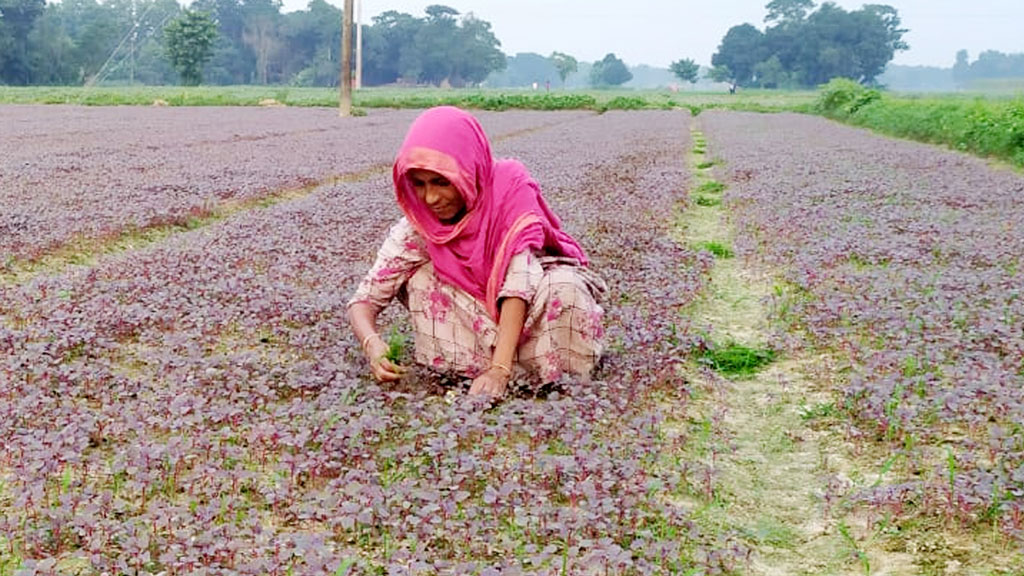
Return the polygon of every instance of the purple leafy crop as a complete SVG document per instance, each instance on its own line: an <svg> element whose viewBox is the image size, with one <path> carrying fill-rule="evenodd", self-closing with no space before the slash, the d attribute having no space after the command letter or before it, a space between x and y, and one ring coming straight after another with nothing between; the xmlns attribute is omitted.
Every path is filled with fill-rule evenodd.
<svg viewBox="0 0 1024 576"><path fill-rule="evenodd" d="M710 261L669 241L668 212L683 199L688 179L681 159L688 147L686 115L671 112L591 113L482 113L498 155L519 157L529 166L569 230L580 239L611 288L607 327L610 350L593 383L565 381L543 401L522 393L489 410L420 372L393 387L374 384L343 316L346 300L368 267L387 228L398 216L386 171L320 187L306 197L246 211L146 246L101 258L97 263L2 286L0 293L0 546L29 570L53 574L68 562L85 562L97 572L133 574L332 574L346 567L350 574L655 574L729 571L747 556L732 536L702 531L673 497L687 490L687 470L664 465L683 439L666 439L658 427L667 417L681 418L686 407L654 399L683 397L673 366L696 341L678 311L702 288ZM60 148L55 126L90 133L116 122L111 138L157 147L134 162L209 185L211 175L236 170L235 192L247 182L272 194L295 178L315 180L389 162L411 115L376 111L346 132L328 111L289 112L283 120L266 110L222 111L193 140L210 143L198 169L161 161L192 146L174 127L186 122L203 125L208 111L127 110L126 115L49 107L64 120L19 133L25 147ZM133 184L97 188L100 152L82 162L86 172L65 176L91 204L124 211L110 223L117 230L127 223ZM101 213L58 211L31 224L31 229L104 218ZM161 198L168 210L185 210L192 196ZM37 117L43 109L22 107L2 114ZM57 194L42 178L31 193ZM272 141L273 157L255 151ZM238 154L257 159L240 167Z"/></svg>
<svg viewBox="0 0 1024 576"><path fill-rule="evenodd" d="M0 146L0 273L12 258L35 259L78 239L93 240L115 239L126 232L167 225L187 226L224 208L389 165L415 111L381 111L343 124L337 121L337 111L327 109L102 108L10 106L0 109L0 121L5 127ZM552 119L535 113L521 115L512 123L493 113L483 113L483 120L494 136L541 127Z"/></svg>
<svg viewBox="0 0 1024 576"><path fill-rule="evenodd" d="M843 404L852 420L850 436L887 442L918 475L866 495L867 500L900 515L908 509L938 511L965 522L998 520L1009 533L1021 538L1024 489L1024 251L1024 178L1009 171L991 168L978 159L922 145L892 140L816 118L789 114L768 116L715 112L701 117L714 157L725 161L730 188L727 197L742 235L737 244L778 268L798 296L785 303L785 319L816 343L836 353L846 364Z"/></svg>

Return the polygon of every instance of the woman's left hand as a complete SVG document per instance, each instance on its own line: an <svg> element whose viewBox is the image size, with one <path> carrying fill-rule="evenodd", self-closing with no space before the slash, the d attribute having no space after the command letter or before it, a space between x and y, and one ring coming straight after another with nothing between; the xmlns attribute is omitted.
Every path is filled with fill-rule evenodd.
<svg viewBox="0 0 1024 576"><path fill-rule="evenodd" d="M492 367L474 379L469 391L469 395L477 395L486 394L496 399L504 396L511 376L505 371L499 368Z"/></svg>

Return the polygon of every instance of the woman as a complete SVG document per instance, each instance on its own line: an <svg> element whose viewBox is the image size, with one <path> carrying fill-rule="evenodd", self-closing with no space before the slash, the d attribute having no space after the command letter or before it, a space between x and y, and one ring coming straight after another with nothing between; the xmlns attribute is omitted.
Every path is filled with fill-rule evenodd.
<svg viewBox="0 0 1024 576"><path fill-rule="evenodd" d="M602 308L598 305L606 286L587 267L587 258L578 243L563 230L541 195L539 187L519 161L493 159L489 142L476 118L452 106L426 110L413 122L392 166L395 193L404 217L392 227L373 265L348 304L349 319L377 381L396 381L405 370L385 357L388 347L375 326L378 314L397 295L409 310L415 335L415 361L443 373L453 373L473 379L469 393L502 397L515 371L522 370L543 382L557 381L565 372L587 378L603 349Z"/></svg>

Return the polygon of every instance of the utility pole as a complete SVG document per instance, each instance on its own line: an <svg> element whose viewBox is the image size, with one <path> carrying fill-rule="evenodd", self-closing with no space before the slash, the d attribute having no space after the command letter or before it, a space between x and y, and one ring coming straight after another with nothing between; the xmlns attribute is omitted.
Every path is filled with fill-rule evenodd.
<svg viewBox="0 0 1024 576"><path fill-rule="evenodd" d="M355 79L355 90L362 89L362 0L356 0L356 56Z"/></svg>
<svg viewBox="0 0 1024 576"><path fill-rule="evenodd" d="M136 1L132 0L131 7L132 26L131 33L130 56L130 86L134 86L135 76L135 51L138 27L136 7Z"/></svg>
<svg viewBox="0 0 1024 576"><path fill-rule="evenodd" d="M353 8L353 0L345 0L342 22L341 49L340 92L339 117L350 117L352 112L352 40Z"/></svg>

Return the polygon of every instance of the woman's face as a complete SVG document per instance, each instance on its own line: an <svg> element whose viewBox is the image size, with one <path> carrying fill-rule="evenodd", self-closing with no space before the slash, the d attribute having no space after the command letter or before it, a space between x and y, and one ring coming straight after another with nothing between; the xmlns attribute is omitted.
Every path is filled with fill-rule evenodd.
<svg viewBox="0 0 1024 576"><path fill-rule="evenodd" d="M459 221L464 215L466 206L465 201L457 189L449 180L439 173L423 169L410 169L407 173L407 177L417 196L440 221L446 224L453 224Z"/></svg>

